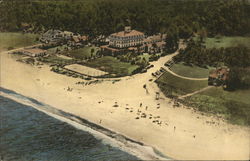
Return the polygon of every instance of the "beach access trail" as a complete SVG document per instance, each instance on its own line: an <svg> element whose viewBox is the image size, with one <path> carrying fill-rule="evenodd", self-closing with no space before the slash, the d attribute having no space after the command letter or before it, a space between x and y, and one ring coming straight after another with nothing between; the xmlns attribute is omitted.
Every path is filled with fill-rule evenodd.
<svg viewBox="0 0 250 161"><path fill-rule="evenodd" d="M222 119L216 117L203 115L187 107L173 108L174 102L170 99L164 96L154 81L148 81L154 77L150 74L165 66L163 65L179 52L178 51L172 54L162 57L157 61L150 63L155 66L149 69L146 73L138 74L121 78L121 80L116 82L108 81L104 81L100 83L88 85L76 84L83 79L69 77L55 73L50 71L50 67L46 65L41 66L40 68L16 61L15 57L7 52L0 53L0 83L1 87L12 90L25 96L33 98L64 111L78 116L116 132L155 148L167 156L176 159L191 159L195 160L199 159L214 160L248 160L250 155L250 132L248 127L244 127L228 124ZM160 94L160 99L156 100L156 92ZM67 88L73 89L68 92Z"/></svg>
<svg viewBox="0 0 250 161"><path fill-rule="evenodd" d="M175 76L183 79L192 80L198 80L199 81L204 80L208 80L208 78L195 78L182 76L178 74L177 74L168 68L169 67L163 66L162 68L166 70L168 72Z"/></svg>

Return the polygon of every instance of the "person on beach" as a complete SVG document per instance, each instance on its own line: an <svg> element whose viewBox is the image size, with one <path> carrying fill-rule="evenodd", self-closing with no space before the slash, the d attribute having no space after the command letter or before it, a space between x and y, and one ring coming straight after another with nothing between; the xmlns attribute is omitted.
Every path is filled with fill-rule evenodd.
<svg viewBox="0 0 250 161"><path fill-rule="evenodd" d="M142 103L140 103L140 107L142 107Z"/></svg>
<svg viewBox="0 0 250 161"><path fill-rule="evenodd" d="M143 87L146 91L146 94L149 94L146 84L144 84Z"/></svg>
<svg viewBox="0 0 250 161"><path fill-rule="evenodd" d="M159 100L159 97L160 93L158 92L156 92L156 98L154 99Z"/></svg>
<svg viewBox="0 0 250 161"><path fill-rule="evenodd" d="M174 133L176 129L176 128L174 125Z"/></svg>
<svg viewBox="0 0 250 161"><path fill-rule="evenodd" d="M160 107L160 103L157 104L157 109L161 108Z"/></svg>

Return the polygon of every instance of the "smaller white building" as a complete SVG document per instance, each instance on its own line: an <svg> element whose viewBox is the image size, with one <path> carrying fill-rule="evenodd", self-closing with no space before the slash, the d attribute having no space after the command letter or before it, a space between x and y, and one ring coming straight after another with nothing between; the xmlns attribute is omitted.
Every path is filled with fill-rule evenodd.
<svg viewBox="0 0 250 161"><path fill-rule="evenodd" d="M46 50L41 49L37 48L32 48L30 49L24 49L22 52L23 54L34 57L41 56L47 55L46 54Z"/></svg>

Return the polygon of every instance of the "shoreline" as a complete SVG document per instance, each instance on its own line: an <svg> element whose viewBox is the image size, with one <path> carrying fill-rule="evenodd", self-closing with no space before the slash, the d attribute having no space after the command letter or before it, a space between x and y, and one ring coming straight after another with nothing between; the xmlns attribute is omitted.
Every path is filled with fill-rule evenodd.
<svg viewBox="0 0 250 161"><path fill-rule="evenodd" d="M44 64L41 68L17 62L8 51L0 54L1 58L0 69L1 87L7 89L13 90L24 96L32 98L40 102L43 102L62 111L79 117L105 128L147 145L154 147L162 153L172 158L179 159L188 159L195 160L199 159L214 160L238 160L240 159L245 160L249 159L250 139L250 131L248 127L242 127L229 124L220 119L213 117L204 116L191 110L184 106L177 108L173 108L173 103L170 99L165 97L154 82L149 81L152 77L151 73L158 69L176 53L161 58L157 61L151 63L155 66L147 71L147 73L139 74L121 79L121 81L114 83L106 81L97 84L93 84L85 86L77 84L82 79L72 78L52 72L48 66ZM155 100L155 92L160 92L160 100ZM205 122L214 120L216 124L212 125ZM145 83L147 84L148 92L142 87ZM141 117L141 113L145 113L147 118ZM67 87L73 88L73 91L67 91ZM119 107L114 107L115 101ZM152 115L152 119L149 119L150 115ZM140 107L140 103L144 104ZM156 107L160 104L160 108Z"/></svg>
<svg viewBox="0 0 250 161"><path fill-rule="evenodd" d="M127 137L127 136L123 135L101 126L90 121L80 117L57 109L49 105L47 105L36 100L28 97L23 96L13 91L6 89L0 87L0 95L7 98L19 103L30 106L35 109L48 115L54 118L67 123L72 126L73 126L78 129L88 132L97 138L108 142L109 143L105 143L120 149L130 154L134 155L140 159L145 160L167 160L172 159L166 156L165 156L155 148ZM144 152L146 151L149 153L141 153Z"/></svg>

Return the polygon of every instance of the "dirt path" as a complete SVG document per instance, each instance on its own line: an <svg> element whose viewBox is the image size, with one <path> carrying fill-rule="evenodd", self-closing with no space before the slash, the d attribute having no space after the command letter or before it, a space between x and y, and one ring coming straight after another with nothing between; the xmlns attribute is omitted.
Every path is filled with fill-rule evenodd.
<svg viewBox="0 0 250 161"><path fill-rule="evenodd" d="M185 98L193 95L207 90L213 87L214 86L209 86L207 87L206 87L191 93L178 97L180 99L184 99Z"/></svg>
<svg viewBox="0 0 250 161"><path fill-rule="evenodd" d="M168 72L175 76L176 76L183 79L191 80L195 80L199 81L204 80L208 80L208 78L195 78L182 76L177 74L172 71L167 67L164 66L163 68Z"/></svg>

